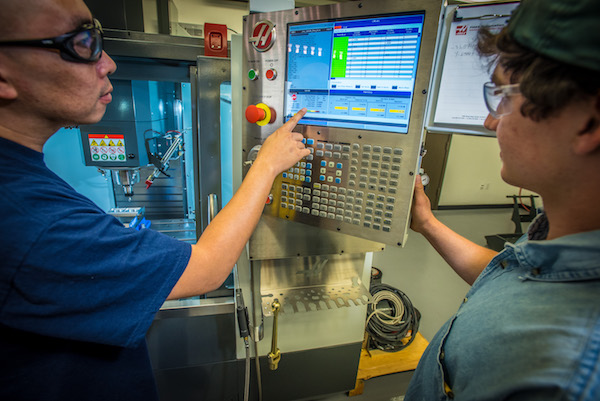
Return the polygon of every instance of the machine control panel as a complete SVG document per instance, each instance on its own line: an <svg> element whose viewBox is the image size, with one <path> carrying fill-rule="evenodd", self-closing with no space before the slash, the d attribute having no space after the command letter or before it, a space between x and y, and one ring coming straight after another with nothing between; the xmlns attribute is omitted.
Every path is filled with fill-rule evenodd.
<svg viewBox="0 0 600 401"><path fill-rule="evenodd" d="M321 227L382 242L389 242L390 238L402 238L406 223L407 203L402 195L406 187L410 187L414 179L414 171L403 164L404 148L381 133L372 133L368 141L357 134L352 137L346 134L336 137L330 134L328 139L322 138L324 134L319 130L306 134L304 141L311 153L304 159L278 177L272 190L274 200L280 200L266 207L265 213L289 220L311 224L316 219Z"/></svg>
<svg viewBox="0 0 600 401"><path fill-rule="evenodd" d="M309 110L294 130L303 134L306 147L312 151L309 155L276 178L271 195L273 201L265 206L265 214L378 242L402 246L407 234L415 176L419 168L425 110L442 2L435 0L406 0L401 2L349 2L336 5L250 15L245 18L244 32L245 42L243 60L245 71L242 96L247 120L243 126L243 150L248 153L301 108Z"/></svg>

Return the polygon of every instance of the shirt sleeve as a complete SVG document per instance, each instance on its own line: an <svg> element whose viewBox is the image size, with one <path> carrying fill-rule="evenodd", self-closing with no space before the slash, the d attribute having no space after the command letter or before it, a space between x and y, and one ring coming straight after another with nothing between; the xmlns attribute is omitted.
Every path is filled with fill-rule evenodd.
<svg viewBox="0 0 600 401"><path fill-rule="evenodd" d="M3 307L2 321L11 327L53 337L128 347L137 345L143 339L155 315L185 269L191 255L191 245L149 229L139 231L124 227L115 217L99 212L83 208L76 209L69 215L55 221L39 234L14 277L12 288Z"/></svg>

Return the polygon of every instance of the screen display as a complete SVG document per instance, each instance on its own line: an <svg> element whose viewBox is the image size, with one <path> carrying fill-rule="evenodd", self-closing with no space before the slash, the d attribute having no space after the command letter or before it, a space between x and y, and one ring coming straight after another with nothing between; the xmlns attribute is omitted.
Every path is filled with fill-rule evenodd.
<svg viewBox="0 0 600 401"><path fill-rule="evenodd" d="M406 15L339 20L323 22L306 22L288 25L287 60L285 99L285 120L304 107L309 110L299 124L403 133L407 133L423 26L424 14Z"/></svg>

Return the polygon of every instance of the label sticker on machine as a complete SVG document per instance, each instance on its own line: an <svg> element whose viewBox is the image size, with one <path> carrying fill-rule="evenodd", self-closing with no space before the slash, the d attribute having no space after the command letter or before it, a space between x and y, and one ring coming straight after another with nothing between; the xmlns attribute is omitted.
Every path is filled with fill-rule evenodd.
<svg viewBox="0 0 600 401"><path fill-rule="evenodd" d="M123 134L88 134L88 138L91 158L94 161L117 162L126 162L125 140Z"/></svg>

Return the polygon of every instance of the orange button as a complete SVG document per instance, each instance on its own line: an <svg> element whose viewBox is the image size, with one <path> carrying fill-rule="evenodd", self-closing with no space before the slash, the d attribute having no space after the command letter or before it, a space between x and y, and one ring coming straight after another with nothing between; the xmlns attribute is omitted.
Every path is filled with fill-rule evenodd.
<svg viewBox="0 0 600 401"><path fill-rule="evenodd" d="M245 116L248 122L252 123L256 123L258 121L264 120L266 117L266 111L254 105L250 105L246 108L245 115Z"/></svg>

